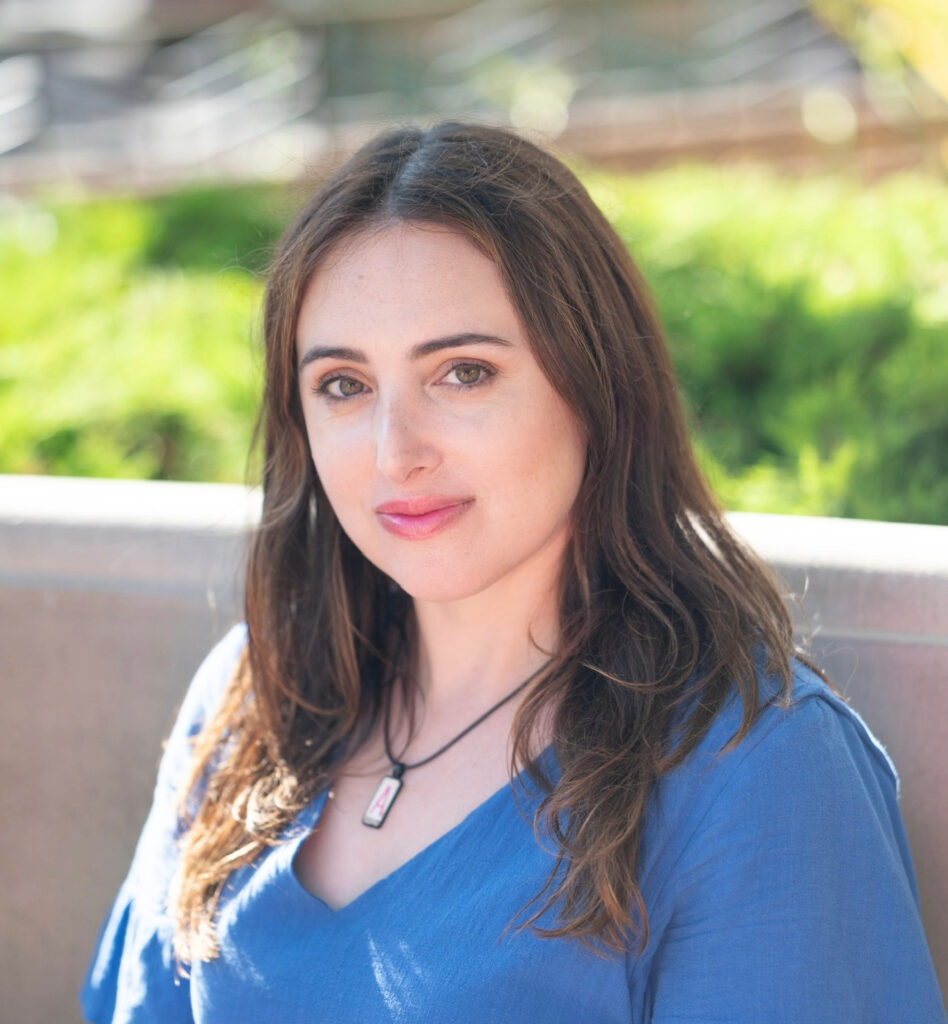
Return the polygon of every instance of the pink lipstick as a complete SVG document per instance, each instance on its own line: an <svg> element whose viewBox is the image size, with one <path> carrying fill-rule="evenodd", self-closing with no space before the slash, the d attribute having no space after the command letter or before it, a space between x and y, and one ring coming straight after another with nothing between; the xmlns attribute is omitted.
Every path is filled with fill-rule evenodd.
<svg viewBox="0 0 948 1024"><path fill-rule="evenodd" d="M381 523L387 531L405 539L426 539L459 519L473 504L473 497L431 496L385 502L374 509Z"/></svg>

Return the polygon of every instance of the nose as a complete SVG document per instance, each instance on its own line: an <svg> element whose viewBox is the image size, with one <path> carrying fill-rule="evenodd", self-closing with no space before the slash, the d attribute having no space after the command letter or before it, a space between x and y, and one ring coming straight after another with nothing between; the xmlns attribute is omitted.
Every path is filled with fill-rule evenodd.
<svg viewBox="0 0 948 1024"><path fill-rule="evenodd" d="M437 442L437 430L423 397L402 393L387 395L376 404L376 458L379 471L394 482L402 483L434 468L441 461L440 449Z"/></svg>

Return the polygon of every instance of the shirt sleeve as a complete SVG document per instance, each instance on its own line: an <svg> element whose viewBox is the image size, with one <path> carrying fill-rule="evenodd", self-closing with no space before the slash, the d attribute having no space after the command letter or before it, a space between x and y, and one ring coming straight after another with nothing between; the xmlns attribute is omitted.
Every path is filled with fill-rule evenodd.
<svg viewBox="0 0 948 1024"><path fill-rule="evenodd" d="M652 1024L757 1024L838 1024L841 1020L869 1024L938 1024L947 1018L921 923L913 869L897 801L897 781L890 763L859 719L844 704L813 696L788 709L772 707L765 712L766 725L718 762L726 778L684 847L672 875L671 911L655 950L648 986Z"/></svg>
<svg viewBox="0 0 948 1024"><path fill-rule="evenodd" d="M236 625L208 655L191 682L161 760L151 808L136 848L131 867L102 929L88 973L80 993L80 1004L85 1018L94 1024L190 1024L192 1017L188 979L176 967L172 952L173 925L166 908L167 889L177 861L178 789L190 762L191 740L217 706L247 639L245 627Z"/></svg>

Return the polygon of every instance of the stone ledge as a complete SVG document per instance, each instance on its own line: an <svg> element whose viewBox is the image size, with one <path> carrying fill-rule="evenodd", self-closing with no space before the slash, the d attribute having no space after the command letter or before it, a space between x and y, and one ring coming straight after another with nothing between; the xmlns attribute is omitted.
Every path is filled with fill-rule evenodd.
<svg viewBox="0 0 948 1024"><path fill-rule="evenodd" d="M0 893L0 920L8 924L0 941L0 986L10 1020L76 1020L75 993L104 913L124 874L149 804L157 758L191 674L210 646L238 616L246 534L259 513L259 495L240 486L0 476L0 675L7 728L1 754L0 818L18 823L0 854L0 870L8 883ZM948 688L948 528L797 517L731 514L736 531L780 574L790 591L802 596L801 635L813 627L813 655L885 745L900 771L901 804L915 861L926 931L944 984L948 979Z"/></svg>

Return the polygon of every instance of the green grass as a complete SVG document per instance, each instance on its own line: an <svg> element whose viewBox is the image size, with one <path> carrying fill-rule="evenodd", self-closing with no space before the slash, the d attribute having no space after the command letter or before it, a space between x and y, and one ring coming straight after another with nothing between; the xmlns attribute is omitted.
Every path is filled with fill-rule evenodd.
<svg viewBox="0 0 948 1024"><path fill-rule="evenodd" d="M838 177L789 182L759 171L690 167L630 179L586 171L586 181L646 272L665 320L703 463L729 508L932 522L948 522L948 198L941 183L920 177L898 177L866 190ZM261 277L277 237L301 198L276 186L189 189L157 198L0 200L0 472L243 481L259 382Z"/></svg>

